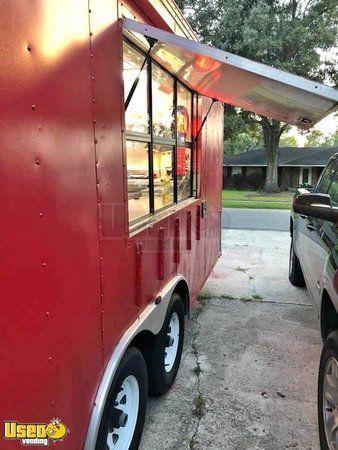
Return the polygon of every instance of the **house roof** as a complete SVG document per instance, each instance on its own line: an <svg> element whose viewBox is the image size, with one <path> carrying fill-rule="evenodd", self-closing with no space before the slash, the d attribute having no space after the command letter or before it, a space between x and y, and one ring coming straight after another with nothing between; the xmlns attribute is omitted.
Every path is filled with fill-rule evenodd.
<svg viewBox="0 0 338 450"><path fill-rule="evenodd" d="M325 167L328 162L333 155L338 152L338 147L280 147L278 150L278 166L310 166ZM232 156L225 156L224 158L223 165L228 166L267 166L266 152L264 148L257 148L247 152Z"/></svg>

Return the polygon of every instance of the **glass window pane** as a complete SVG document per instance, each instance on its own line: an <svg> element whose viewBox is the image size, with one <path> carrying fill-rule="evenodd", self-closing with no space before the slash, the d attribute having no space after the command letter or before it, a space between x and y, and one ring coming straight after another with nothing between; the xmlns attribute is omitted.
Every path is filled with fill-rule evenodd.
<svg viewBox="0 0 338 450"><path fill-rule="evenodd" d="M126 141L127 159L128 194L129 222L146 215L150 213L149 190L149 171L148 148L148 144L134 141Z"/></svg>
<svg viewBox="0 0 338 450"><path fill-rule="evenodd" d="M337 207L338 205L338 179L332 183L330 189L329 193L331 201L332 206Z"/></svg>
<svg viewBox="0 0 338 450"><path fill-rule="evenodd" d="M178 195L178 200L182 200L191 196L191 148L179 147L177 149L177 173Z"/></svg>
<svg viewBox="0 0 338 450"><path fill-rule="evenodd" d="M125 113L126 129L131 131L145 133L149 133L148 101L148 97L147 88L148 90L147 64L145 64L140 76L138 84ZM124 41L123 44L124 57L123 66L124 96L126 102L128 95L145 59L144 55L136 50Z"/></svg>
<svg viewBox="0 0 338 450"><path fill-rule="evenodd" d="M309 169L305 169L304 167L303 172L303 184L307 184L309 180Z"/></svg>
<svg viewBox="0 0 338 450"><path fill-rule="evenodd" d="M154 63L152 66L152 103L153 109L152 113L153 117L153 131L154 135L166 138L174 138L174 129L175 125L174 120L174 80L170 75Z"/></svg>
<svg viewBox="0 0 338 450"><path fill-rule="evenodd" d="M155 211L174 202L174 191L173 168L173 152L174 148L172 146L160 145L153 145L153 158L154 194L154 203Z"/></svg>
<svg viewBox="0 0 338 450"><path fill-rule="evenodd" d="M191 142L191 109L192 97L191 92L178 83L177 88L177 137L179 142Z"/></svg>
<svg viewBox="0 0 338 450"><path fill-rule="evenodd" d="M328 192L330 196L332 206L337 207L338 205L338 167L337 160L335 160L333 164L332 163L333 168L331 176L331 184Z"/></svg>
<svg viewBox="0 0 338 450"><path fill-rule="evenodd" d="M321 193L328 193L334 174L337 172L337 163L334 159L328 166L325 170L322 177L319 182L316 189L316 192Z"/></svg>

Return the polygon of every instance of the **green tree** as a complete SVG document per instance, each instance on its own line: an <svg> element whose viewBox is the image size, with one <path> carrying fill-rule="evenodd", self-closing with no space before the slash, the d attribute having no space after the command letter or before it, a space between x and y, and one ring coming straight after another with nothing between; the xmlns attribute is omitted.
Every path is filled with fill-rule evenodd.
<svg viewBox="0 0 338 450"><path fill-rule="evenodd" d="M229 155L233 155L249 151L259 146L259 143L247 133L239 133L229 138L224 138L224 154Z"/></svg>
<svg viewBox="0 0 338 450"><path fill-rule="evenodd" d="M279 144L282 147L297 147L297 141L295 137L293 136L286 136L282 138L281 137Z"/></svg>
<svg viewBox="0 0 338 450"><path fill-rule="evenodd" d="M323 147L338 146L338 133L337 131L331 135L325 136L324 133L319 130L312 130L306 134L306 141L305 145L309 147Z"/></svg>
<svg viewBox="0 0 338 450"><path fill-rule="evenodd" d="M239 113L239 110L228 106L225 110L224 127L224 154L228 155L232 155L244 152L263 145L261 133L258 125L255 123L247 124L248 118L246 112Z"/></svg>
<svg viewBox="0 0 338 450"><path fill-rule="evenodd" d="M323 133L321 131L317 130L311 130L306 136L306 140L305 145L309 147L318 147L322 146L325 139L325 137Z"/></svg>
<svg viewBox="0 0 338 450"><path fill-rule="evenodd" d="M239 55L285 70L320 81L324 81L338 84L338 63L333 54L332 50L337 44L338 7L337 0L178 0L179 5L203 42ZM270 118L247 113L244 120L248 123L255 123L261 127L262 137L267 154L267 177L265 189L270 192L278 190L277 152L281 136L288 129L288 125Z"/></svg>
<svg viewBox="0 0 338 450"><path fill-rule="evenodd" d="M332 146L338 146L338 131L337 131L331 135L329 141L329 145Z"/></svg>

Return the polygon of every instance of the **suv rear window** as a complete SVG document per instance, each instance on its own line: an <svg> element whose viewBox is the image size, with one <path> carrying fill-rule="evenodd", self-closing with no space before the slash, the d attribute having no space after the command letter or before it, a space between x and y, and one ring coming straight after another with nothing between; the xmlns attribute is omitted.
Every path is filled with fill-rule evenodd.
<svg viewBox="0 0 338 450"><path fill-rule="evenodd" d="M329 164L320 180L316 190L316 192L321 193L329 194L331 199L332 206L338 206L338 160L336 159Z"/></svg>

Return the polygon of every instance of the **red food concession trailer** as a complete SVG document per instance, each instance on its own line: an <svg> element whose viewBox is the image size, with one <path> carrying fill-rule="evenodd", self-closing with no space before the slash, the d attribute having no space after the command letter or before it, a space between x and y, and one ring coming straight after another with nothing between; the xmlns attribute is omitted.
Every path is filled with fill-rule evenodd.
<svg viewBox="0 0 338 450"><path fill-rule="evenodd" d="M184 319L220 254L220 222L223 139L223 102L307 128L331 110L338 101L337 92L332 89L198 43L193 32L172 0L9 0L0 4L0 28L2 55L0 78L1 117L0 134L0 287L1 303L0 326L0 392L1 448L10 449L53 444L68 450L136 449L141 436L148 392L159 394L166 392L174 381L180 361L184 332Z"/></svg>

